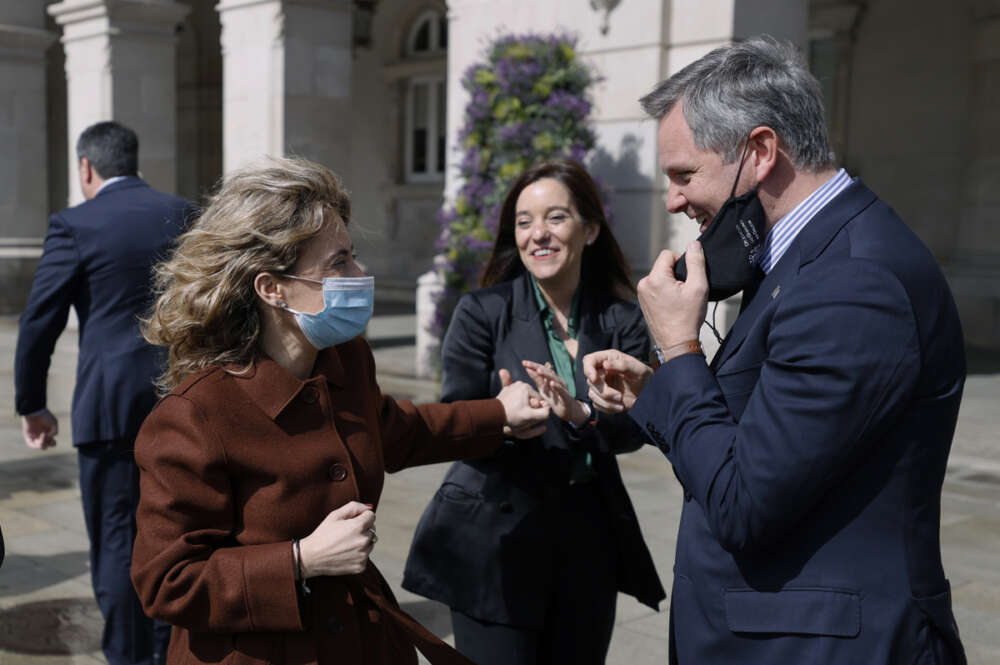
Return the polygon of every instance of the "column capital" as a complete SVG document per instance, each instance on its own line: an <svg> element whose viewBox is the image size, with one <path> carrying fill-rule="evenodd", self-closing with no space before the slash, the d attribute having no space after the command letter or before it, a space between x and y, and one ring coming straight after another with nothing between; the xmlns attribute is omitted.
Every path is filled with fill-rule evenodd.
<svg viewBox="0 0 1000 665"><path fill-rule="evenodd" d="M174 37L176 27L190 11L190 6L171 0L65 0L47 7L47 12L64 30L63 42L86 38L109 32L120 33L144 33L161 37Z"/></svg>
<svg viewBox="0 0 1000 665"><path fill-rule="evenodd" d="M47 48L57 39L57 35L51 32L34 28L12 25L0 24L0 57L33 60L44 60Z"/></svg>

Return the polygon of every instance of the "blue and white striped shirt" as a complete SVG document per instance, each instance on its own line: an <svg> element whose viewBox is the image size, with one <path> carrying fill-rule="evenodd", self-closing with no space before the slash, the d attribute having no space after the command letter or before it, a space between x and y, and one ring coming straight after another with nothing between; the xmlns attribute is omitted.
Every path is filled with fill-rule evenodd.
<svg viewBox="0 0 1000 665"><path fill-rule="evenodd" d="M774 267L803 228L823 207L850 185L853 180L842 167L836 174L783 217L774 225L765 238L763 251L759 263L760 268L766 275Z"/></svg>

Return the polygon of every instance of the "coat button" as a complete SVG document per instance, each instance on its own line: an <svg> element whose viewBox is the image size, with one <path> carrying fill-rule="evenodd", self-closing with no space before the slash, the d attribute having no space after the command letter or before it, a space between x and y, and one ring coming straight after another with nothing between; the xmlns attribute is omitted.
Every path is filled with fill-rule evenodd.
<svg viewBox="0 0 1000 665"><path fill-rule="evenodd" d="M344 629L344 626L339 620L336 616L329 616L327 622L327 630L332 636L340 632Z"/></svg>
<svg viewBox="0 0 1000 665"><path fill-rule="evenodd" d="M687 502L691 501L693 497L692 493L686 490L684 490L684 500Z"/></svg>
<svg viewBox="0 0 1000 665"><path fill-rule="evenodd" d="M508 502L503 502L500 506L500 512L505 514L509 514L514 512L514 507L512 503Z"/></svg>
<svg viewBox="0 0 1000 665"><path fill-rule="evenodd" d="M338 482L345 480L347 478L348 472L347 468L340 464L333 464L329 470L329 475L332 480Z"/></svg>
<svg viewBox="0 0 1000 665"><path fill-rule="evenodd" d="M319 393L315 388L311 386L307 386L302 390L301 394L302 400L308 404L313 404L317 402L319 398Z"/></svg>

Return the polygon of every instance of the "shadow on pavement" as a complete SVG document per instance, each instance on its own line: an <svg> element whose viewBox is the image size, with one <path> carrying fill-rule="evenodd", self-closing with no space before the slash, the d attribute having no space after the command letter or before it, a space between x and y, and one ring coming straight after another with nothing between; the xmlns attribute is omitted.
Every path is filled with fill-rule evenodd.
<svg viewBox="0 0 1000 665"><path fill-rule="evenodd" d="M28 594L69 580L88 572L89 568L89 551L69 551L48 555L25 555L8 553L0 573L0 597ZM0 632L5 628L4 621L0 618ZM38 572L44 570L44 575Z"/></svg>
<svg viewBox="0 0 1000 665"><path fill-rule="evenodd" d="M38 492L72 488L78 485L78 472L74 454L53 455L47 454L29 458L0 463L0 500L9 499L14 493L31 491Z"/></svg>
<svg viewBox="0 0 1000 665"><path fill-rule="evenodd" d="M0 650L23 654L54 655L89 653L100 650L103 620L93 598L66 598L38 601L0 610Z"/></svg>

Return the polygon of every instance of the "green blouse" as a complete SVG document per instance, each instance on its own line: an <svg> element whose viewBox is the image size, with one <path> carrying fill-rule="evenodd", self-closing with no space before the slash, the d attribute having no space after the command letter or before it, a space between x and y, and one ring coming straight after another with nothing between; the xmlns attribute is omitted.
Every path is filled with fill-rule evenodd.
<svg viewBox="0 0 1000 665"><path fill-rule="evenodd" d="M555 325L555 313L545 299L533 276L529 275L540 313L550 353L555 371L566 383L570 396L576 399L575 363L559 335ZM571 463L570 484L589 481L596 477L591 454L587 451L571 448ZM574 295L570 316L567 322L567 333L570 338L577 339L578 335L579 308L581 291L579 287Z"/></svg>

